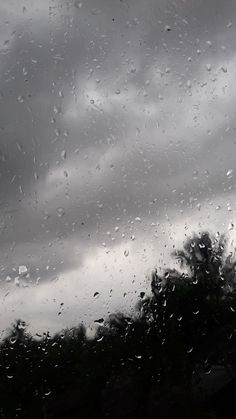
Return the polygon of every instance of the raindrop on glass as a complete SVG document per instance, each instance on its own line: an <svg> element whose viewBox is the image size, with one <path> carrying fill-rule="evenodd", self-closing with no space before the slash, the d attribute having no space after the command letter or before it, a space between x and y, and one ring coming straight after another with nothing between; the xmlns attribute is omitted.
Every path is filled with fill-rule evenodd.
<svg viewBox="0 0 236 419"><path fill-rule="evenodd" d="M124 254L127 258L129 255L129 250L127 249L125 249Z"/></svg>
<svg viewBox="0 0 236 419"><path fill-rule="evenodd" d="M62 207L58 207L56 211L58 216L59 217L60 217L64 216L65 212L64 208Z"/></svg>

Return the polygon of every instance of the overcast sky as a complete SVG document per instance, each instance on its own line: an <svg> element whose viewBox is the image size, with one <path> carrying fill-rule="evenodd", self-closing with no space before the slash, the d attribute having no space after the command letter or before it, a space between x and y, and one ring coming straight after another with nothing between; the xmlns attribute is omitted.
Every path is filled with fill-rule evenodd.
<svg viewBox="0 0 236 419"><path fill-rule="evenodd" d="M55 330L84 321L88 324L114 310L129 309L135 304L139 293L148 287L147 277L153 267L164 267L172 263L169 258L174 246L180 247L187 235L207 228L214 232L227 232L233 241L235 233L233 228L236 206L236 137L235 133L236 85L236 3L232 0L175 0L90 0L36 1L0 0L0 212L1 332L19 317L28 322L32 331Z"/></svg>

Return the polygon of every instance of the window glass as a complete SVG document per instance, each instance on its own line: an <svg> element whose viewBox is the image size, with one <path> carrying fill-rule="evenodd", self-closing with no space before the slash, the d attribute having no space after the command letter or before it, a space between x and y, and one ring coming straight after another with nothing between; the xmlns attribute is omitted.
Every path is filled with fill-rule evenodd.
<svg viewBox="0 0 236 419"><path fill-rule="evenodd" d="M229 418L235 389L235 315L236 303L235 280L235 186L236 176L235 102L235 67L236 3L230 0L145 0L21 0L0 0L0 270L1 274L0 311L0 418L8 418L155 418Z"/></svg>

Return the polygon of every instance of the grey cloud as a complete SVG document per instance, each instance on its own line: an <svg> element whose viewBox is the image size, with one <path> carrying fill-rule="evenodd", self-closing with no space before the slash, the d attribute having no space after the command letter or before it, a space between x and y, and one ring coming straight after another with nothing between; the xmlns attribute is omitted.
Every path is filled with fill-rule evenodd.
<svg viewBox="0 0 236 419"><path fill-rule="evenodd" d="M148 229L153 220L163 221L169 211L175 224L181 210L188 212L195 197L194 205L212 199L221 201L225 195L234 197L235 173L229 178L225 175L230 168L234 169L234 111L235 99L232 86L234 82L231 69L234 58L234 45L235 25L226 27L234 15L234 5L230 2L166 2L116 1L101 0L84 2L80 8L79 2L56 3L47 20L42 23L33 16L31 23L28 19L35 7L28 8L26 18L14 18L15 37L1 53L0 94L0 116L1 138L0 150L1 220L1 263L9 273L12 267L27 261L33 274L37 265L42 272L42 282L48 281L55 275L80 267L87 256L92 255L106 240L113 249L124 240L119 232L113 242L107 238L107 231L113 232L119 218L120 231L127 232L128 239L139 228L129 222L139 215L144 221L139 230ZM58 218L57 207L64 207L65 215ZM49 259L55 271L46 271ZM213 69L207 72L206 65L209 61ZM9 254L9 250L15 240L15 250ZM220 69L229 65L228 73ZM78 254L73 253L78 246Z"/></svg>

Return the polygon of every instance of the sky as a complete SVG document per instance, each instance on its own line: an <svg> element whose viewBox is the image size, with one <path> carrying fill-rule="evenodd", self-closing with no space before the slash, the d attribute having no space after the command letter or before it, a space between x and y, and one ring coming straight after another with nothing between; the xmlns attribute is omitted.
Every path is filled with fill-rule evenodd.
<svg viewBox="0 0 236 419"><path fill-rule="evenodd" d="M0 332L4 333L15 319L25 320L32 334L44 330L56 331L83 322L88 325L114 311L132 310L141 291L148 291L150 274L153 268L163 269L177 264L170 256L174 248L180 248L189 235L206 229L227 234L233 246L236 239L234 225L236 202L236 138L235 134L236 84L235 64L236 6L235 1L205 0L145 0L48 0L34 1L0 0L0 291Z"/></svg>

